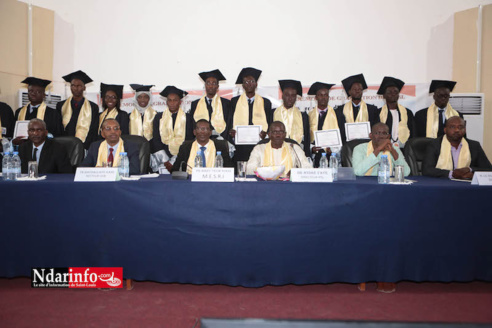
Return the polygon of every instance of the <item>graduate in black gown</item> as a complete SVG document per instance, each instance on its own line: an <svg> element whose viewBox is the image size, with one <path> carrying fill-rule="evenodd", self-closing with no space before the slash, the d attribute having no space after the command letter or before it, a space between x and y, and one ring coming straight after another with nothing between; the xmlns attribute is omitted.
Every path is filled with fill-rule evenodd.
<svg viewBox="0 0 492 328"><path fill-rule="evenodd" d="M35 77L28 77L20 83L28 83L28 94L29 104L16 110L15 116L15 120L27 121L33 118L38 118L44 121L47 126L48 133L55 137L62 135L63 127L60 112L53 108L48 107L44 101L45 99L45 92L46 88L52 81L37 78ZM14 144L20 144L21 142L20 137L13 141Z"/></svg>
<svg viewBox="0 0 492 328"><path fill-rule="evenodd" d="M308 114L310 125L311 140L312 144L311 152L314 157L314 167L319 167L319 162L323 153L327 153L328 159L332 151L330 147L324 148L315 146L315 131L339 129L343 128L343 120L344 122L343 114L338 111L335 111L329 104L329 90L336 84L330 84L319 82L315 82L310 88L307 95L314 95L317 102L317 106L311 110L310 110ZM339 151L339 149L335 149L334 152Z"/></svg>
<svg viewBox="0 0 492 328"><path fill-rule="evenodd" d="M463 118L463 115L459 112L453 109L449 103L450 94L453 90L456 84L456 81L438 80L432 80L429 90L429 93L434 93L433 97L434 102L430 107L419 110L415 114L415 123L416 137L438 138L444 134L444 127L446 122L450 117L457 116ZM428 115L430 110L433 115Z"/></svg>
<svg viewBox="0 0 492 328"><path fill-rule="evenodd" d="M269 125L272 121L272 105L270 100L255 93L257 87L257 83L262 71L251 67L247 67L242 69L237 79L236 84L242 84L244 91L242 95L231 98L231 108L229 120L230 129L229 134L234 144L235 144L236 131L234 128L238 125L261 125L262 129L259 137L263 139L266 137ZM255 145L235 145L234 162L241 161L247 161L251 152Z"/></svg>
<svg viewBox="0 0 492 328"><path fill-rule="evenodd" d="M99 135L100 133L101 125L104 120L108 118L114 118L118 121L121 130L121 134L125 135L129 134L129 117L128 113L120 109L121 100L123 96L123 85L110 85L101 83L100 88L101 93L102 103L104 110L99 116Z"/></svg>
<svg viewBox="0 0 492 328"><path fill-rule="evenodd" d="M131 88L135 91L135 107L129 116L129 133L132 135L137 135L145 137L149 142L153 136L153 122L157 114L156 110L152 108L152 95L151 88L155 85L150 85L130 84Z"/></svg>
<svg viewBox="0 0 492 328"><path fill-rule="evenodd" d="M408 140L414 136L414 116L412 111L398 103L400 92L405 83L401 80L391 77L384 77L377 94L382 95L385 100L385 105L379 109L379 117L381 122L386 124L389 128L389 132L391 136L392 143L396 146L402 148Z"/></svg>
<svg viewBox="0 0 492 328"><path fill-rule="evenodd" d="M345 123L370 122L370 127L379 122L379 112L376 106L369 104L362 100L363 92L368 87L363 74L353 75L342 80L342 84L345 90L347 95L351 99L345 104L337 107L336 110L343 114L344 120L343 124L340 128L343 141L346 141L345 128Z"/></svg>
<svg viewBox="0 0 492 328"><path fill-rule="evenodd" d="M79 70L64 76L63 79L70 84L70 88L72 96L65 100L57 103L56 108L59 111L62 118L62 123L64 128L63 135L68 136L74 136L80 139L83 143L85 149L88 149L91 143L97 139L98 133L99 111L98 105L90 101L84 97L84 92L87 84L93 81L85 72Z"/></svg>
<svg viewBox="0 0 492 328"><path fill-rule="evenodd" d="M230 108L230 100L218 96L219 82L226 79L220 71L217 69L211 71L198 73L199 75L204 82L206 94L199 99L192 102L191 105L190 114L195 122L201 119L208 120L212 125L213 129L211 139L221 137L226 140L230 140L228 132L230 129L227 124Z"/></svg>
<svg viewBox="0 0 492 328"><path fill-rule="evenodd" d="M295 140L301 147L304 151L307 157L311 156L310 148L311 144L310 137L310 130L309 119L307 113L301 111L295 106L298 96L302 97L302 86L300 81L294 80L279 80L280 87L282 91L282 96L283 104L277 108L273 110L273 121L279 121L285 124L286 132L286 137Z"/></svg>
<svg viewBox="0 0 492 328"><path fill-rule="evenodd" d="M193 131L193 120L190 114L185 113L181 107L182 99L189 93L173 86L168 86L159 94L166 99L167 108L162 112L157 114L154 120L153 137L150 143L151 147L151 161L150 165L153 171L157 172L163 165L170 173L178 154L180 145L186 140L190 140L194 138Z"/></svg>

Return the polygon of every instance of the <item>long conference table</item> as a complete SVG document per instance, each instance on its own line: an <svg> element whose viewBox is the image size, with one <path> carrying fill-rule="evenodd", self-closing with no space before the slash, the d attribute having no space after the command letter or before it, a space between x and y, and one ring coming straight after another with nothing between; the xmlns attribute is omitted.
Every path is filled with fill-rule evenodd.
<svg viewBox="0 0 492 328"><path fill-rule="evenodd" d="M49 175L45 181L27 182L0 181L1 209L0 244L0 277L31 276L31 267L123 267L124 277L139 280L200 284L224 284L234 286L257 287L267 285L304 284L339 282L357 283L369 281L492 281L492 218L490 208L492 201L492 187L473 186L469 183L422 177L410 177L418 181L412 185L378 185L375 177L359 177L354 181L327 183L257 182L207 183L173 180L168 176L136 181L104 182L73 182L73 175Z"/></svg>

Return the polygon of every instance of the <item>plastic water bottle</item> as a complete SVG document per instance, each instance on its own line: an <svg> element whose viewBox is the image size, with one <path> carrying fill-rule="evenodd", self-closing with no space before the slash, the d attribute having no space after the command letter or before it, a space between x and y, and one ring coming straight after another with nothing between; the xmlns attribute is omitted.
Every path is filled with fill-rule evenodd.
<svg viewBox="0 0 492 328"><path fill-rule="evenodd" d="M223 168L223 159L221 153L221 151L217 151L216 154L215 164L215 168Z"/></svg>
<svg viewBox="0 0 492 328"><path fill-rule="evenodd" d="M130 162L129 164L129 159L126 152L121 152L120 154L120 158L119 175L122 177L129 177L130 175L129 171Z"/></svg>
<svg viewBox="0 0 492 328"><path fill-rule="evenodd" d="M378 183L381 184L388 184L390 181L390 168L388 159L387 155L382 155L380 159L380 161L378 171Z"/></svg>
<svg viewBox="0 0 492 328"><path fill-rule="evenodd" d="M2 142L3 150L4 153L9 152L10 152L11 144L7 138L5 137L3 137L1 141Z"/></svg>
<svg viewBox="0 0 492 328"><path fill-rule="evenodd" d="M337 181L338 175L338 162L337 153L333 153L332 151L330 158L329 165L331 169L332 167L333 181Z"/></svg>
<svg viewBox="0 0 492 328"><path fill-rule="evenodd" d="M11 160L12 164L11 173L11 180L16 180L21 177L21 161L17 151L14 151Z"/></svg>
<svg viewBox="0 0 492 328"><path fill-rule="evenodd" d="M319 167L320 168L328 168L328 160L326 156L326 153L322 153L322 156L320 160Z"/></svg>
<svg viewBox="0 0 492 328"><path fill-rule="evenodd" d="M197 154L195 158L194 167L200 168L203 167L203 163L201 155L201 150L199 150L198 149Z"/></svg>
<svg viewBox="0 0 492 328"><path fill-rule="evenodd" d="M10 180L11 178L11 159L10 152L4 152L2 163L2 176L3 180Z"/></svg>

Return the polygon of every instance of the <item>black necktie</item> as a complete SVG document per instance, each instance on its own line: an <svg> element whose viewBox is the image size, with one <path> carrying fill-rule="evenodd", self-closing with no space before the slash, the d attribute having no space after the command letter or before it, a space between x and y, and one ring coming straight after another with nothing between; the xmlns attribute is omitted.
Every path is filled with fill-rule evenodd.
<svg viewBox="0 0 492 328"><path fill-rule="evenodd" d="M253 102L253 100L252 99L248 99L248 103L250 107Z"/></svg>
<svg viewBox="0 0 492 328"><path fill-rule="evenodd" d="M30 114L40 106L38 105L39 106L34 106L30 105L30 113L29 111Z"/></svg>
<svg viewBox="0 0 492 328"><path fill-rule="evenodd" d="M327 111L321 111L319 115L318 126L318 130L322 130L322 127L324 123L324 119Z"/></svg>
<svg viewBox="0 0 492 328"><path fill-rule="evenodd" d="M37 154L38 148L34 148L32 159L33 161L37 161Z"/></svg>
<svg viewBox="0 0 492 328"><path fill-rule="evenodd" d="M443 109L439 109L439 121L438 132L438 136L444 134L443 127L444 129L443 117L444 111Z"/></svg>

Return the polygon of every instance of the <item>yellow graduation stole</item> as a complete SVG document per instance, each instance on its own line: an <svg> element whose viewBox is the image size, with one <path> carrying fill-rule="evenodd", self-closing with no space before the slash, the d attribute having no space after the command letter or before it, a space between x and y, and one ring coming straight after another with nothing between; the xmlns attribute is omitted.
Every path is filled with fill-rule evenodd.
<svg viewBox="0 0 492 328"><path fill-rule="evenodd" d="M206 158L206 167L208 168L212 168L215 166L216 150L214 142L211 140L209 140ZM196 140L195 140L192 145L189 157L187 164L188 164L188 169L187 170L190 175L192 172L192 168L194 168L194 164L197 153L201 146L201 144L200 146Z"/></svg>
<svg viewBox="0 0 492 328"><path fill-rule="evenodd" d="M439 127L439 111L434 102L427 110L427 114L426 137L429 138L437 138L438 131ZM458 112L452 108L452 106L448 103L444 113L446 120L454 116L459 116Z"/></svg>
<svg viewBox="0 0 492 328"><path fill-rule="evenodd" d="M118 111L116 107L115 106L108 114L108 109L106 109L100 114L99 121L99 132L101 129L101 127L104 120L110 118L116 118L118 114Z"/></svg>
<svg viewBox="0 0 492 328"><path fill-rule="evenodd" d="M92 118L92 110L89 101L84 98L84 102L79 113L78 120L77 118L75 137L79 138L83 142L85 142L87 135L89 131ZM62 117L62 122L65 129L71 119L73 111L71 104L71 101L73 97L69 97L65 102L62 107L61 111Z"/></svg>
<svg viewBox="0 0 492 328"><path fill-rule="evenodd" d="M322 130L337 129L339 128L336 115L334 110L330 105L328 107L325 120L322 127ZM314 107L308 114L310 124L310 128L311 140L312 142L314 139L314 131L318 131L319 115L317 108L318 107Z"/></svg>
<svg viewBox="0 0 492 328"><path fill-rule="evenodd" d="M400 121L398 125L398 138L402 143L406 143L410 135L410 131L408 128L407 121L408 123L408 117L407 112L405 107L399 104L398 105L398 109L400 116ZM380 114L380 120L382 123L386 123L389 111L387 105L385 104L382 108Z"/></svg>
<svg viewBox="0 0 492 328"><path fill-rule="evenodd" d="M173 125L172 114L168 108L165 109L160 120L159 125L159 130L161 138L162 143L168 145L170 153L174 156L178 154L180 146L184 142L186 134L186 115L180 106L177 113L175 125L173 130Z"/></svg>
<svg viewBox="0 0 492 328"><path fill-rule="evenodd" d="M352 101L348 101L344 106L343 111L346 121L346 123L365 122L369 121L369 116L366 103L363 101L360 102L360 108L356 119L354 121L353 112L353 108Z"/></svg>
<svg viewBox="0 0 492 328"><path fill-rule="evenodd" d="M249 107L246 94L244 92L239 98L236 107L233 118L233 127L240 125L249 125ZM253 105L253 113L252 117L253 125L262 125L262 131L268 131L268 125L264 109L264 99L256 93Z"/></svg>
<svg viewBox="0 0 492 328"><path fill-rule="evenodd" d="M289 109L287 109L282 105L276 109L274 113L273 121L280 121L285 124L287 136L286 137L294 140L300 144L302 141L304 133L303 128L303 124L302 115L299 109L295 106Z"/></svg>
<svg viewBox="0 0 492 328"><path fill-rule="evenodd" d="M224 131L226 127L226 123L224 119L223 109L222 107L222 103L218 94L216 94L212 100L212 107L213 111L210 119L205 99L206 96L204 96L198 101L197 107L193 116L195 122L201 119L206 119L204 120L210 121L215 130L220 134Z"/></svg>
<svg viewBox="0 0 492 328"><path fill-rule="evenodd" d="M131 135L137 135L145 137L147 140L151 140L153 135L153 120L157 112L150 106L146 108L143 117L143 123L142 121L142 117L136 107L132 112L129 117L130 122L129 125L129 131Z"/></svg>
<svg viewBox="0 0 492 328"><path fill-rule="evenodd" d="M282 152L281 163L278 165L284 165L285 167L284 173L281 175L285 177L289 173L293 166L291 153L290 148L284 140L281 148ZM273 154L273 149L271 145L271 141L266 144L264 152L263 166L267 167L270 166L276 166Z"/></svg>
<svg viewBox="0 0 492 328"><path fill-rule="evenodd" d="M102 167L102 162L107 162L108 156L108 144L106 140L100 144L98 151L98 155L97 160L96 167ZM120 137L118 147L114 153L113 154L113 167L118 167L120 163L120 153L125 151L124 148L124 143L122 139Z"/></svg>
<svg viewBox="0 0 492 328"><path fill-rule="evenodd" d="M446 136L443 136L442 143L441 142L440 154L436 166L439 169L452 171L454 167L453 162L451 150L451 145ZM462 168L469 167L471 163L471 155L468 142L463 137L461 141L462 147L458 159L458 164L456 169Z"/></svg>
<svg viewBox="0 0 492 328"><path fill-rule="evenodd" d="M40 105L37 110L37 118L43 120L44 122L44 118L46 110L46 105L44 101L40 104ZM26 116L27 110L27 108L30 103L22 107L22 108L19 113L18 120L20 121L24 121Z"/></svg>
<svg viewBox="0 0 492 328"><path fill-rule="evenodd" d="M390 166L390 175L393 175L393 163L392 159L391 154L389 151L385 151L381 153L384 155L387 155L389 164ZM366 156L368 156L375 151L371 140L368 144L367 149ZM365 174L367 176L371 176L374 167L373 165Z"/></svg>

